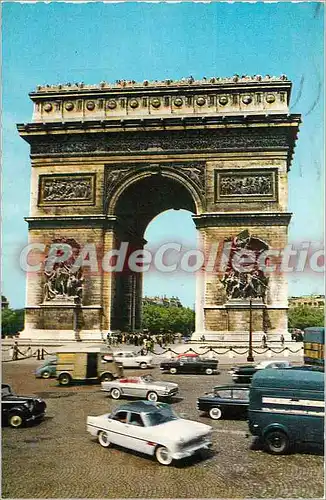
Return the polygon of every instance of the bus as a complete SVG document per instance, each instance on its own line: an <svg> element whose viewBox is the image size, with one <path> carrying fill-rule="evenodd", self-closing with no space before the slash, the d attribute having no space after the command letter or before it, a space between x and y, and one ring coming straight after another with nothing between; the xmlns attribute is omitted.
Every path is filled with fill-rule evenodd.
<svg viewBox="0 0 326 500"><path fill-rule="evenodd" d="M304 340L303 338L304 346L304 363L310 365L316 365L324 367L324 355L325 333L325 327L309 327L304 330Z"/></svg>

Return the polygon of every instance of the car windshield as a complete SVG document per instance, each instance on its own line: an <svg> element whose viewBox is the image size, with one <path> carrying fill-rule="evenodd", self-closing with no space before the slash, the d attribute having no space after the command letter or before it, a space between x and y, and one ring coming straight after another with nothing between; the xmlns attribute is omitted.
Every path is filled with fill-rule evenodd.
<svg viewBox="0 0 326 500"><path fill-rule="evenodd" d="M9 386L2 386L2 397L12 394L13 394Z"/></svg>
<svg viewBox="0 0 326 500"><path fill-rule="evenodd" d="M148 413L147 415L147 419L149 423L149 426L154 426L159 425L175 420L179 418L176 414L174 414L173 410L162 407L160 410Z"/></svg>
<svg viewBox="0 0 326 500"><path fill-rule="evenodd" d="M142 381L147 382L152 382L154 381L154 377L153 379L152 375L145 375L147 376L142 376L141 379Z"/></svg>

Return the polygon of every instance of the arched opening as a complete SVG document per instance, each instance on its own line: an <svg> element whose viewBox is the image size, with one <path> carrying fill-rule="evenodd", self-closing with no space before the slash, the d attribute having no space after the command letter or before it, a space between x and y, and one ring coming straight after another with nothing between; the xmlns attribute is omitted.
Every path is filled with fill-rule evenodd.
<svg viewBox="0 0 326 500"><path fill-rule="evenodd" d="M117 224L115 232L115 244L116 248L120 247L122 242L128 242L128 255L137 250L142 250L146 244L145 232L151 221L161 214L171 210L182 210L192 214L197 214L197 206L190 189L180 181L160 173L145 176L128 184L121 193L116 201L114 208L114 214L117 218ZM141 318L143 287L143 273L132 270L129 265L124 267L122 272L115 273L113 284L113 295L111 315L111 329L117 329L125 331L133 331L141 328ZM149 269L153 269L152 262Z"/></svg>
<svg viewBox="0 0 326 500"><path fill-rule="evenodd" d="M181 253L185 253L189 249L195 249L197 246L197 231L194 223L192 219L192 213L183 209L177 210L171 209L158 215L150 222L145 231L145 238L147 242L144 248L153 254L163 246L176 243L182 245ZM176 272L164 272L164 269L159 269L154 267L150 272L144 273L143 278L143 295L149 297L160 297L164 296L171 297L177 297L181 302L183 306L193 308L195 301L195 283L196 277L194 273L183 272L179 265ZM180 264L180 254L172 249L167 257L171 264Z"/></svg>

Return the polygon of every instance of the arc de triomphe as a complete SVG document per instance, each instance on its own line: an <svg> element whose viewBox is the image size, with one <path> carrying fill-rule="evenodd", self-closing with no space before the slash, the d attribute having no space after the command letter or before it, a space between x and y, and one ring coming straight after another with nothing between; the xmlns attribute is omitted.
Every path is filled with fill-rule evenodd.
<svg viewBox="0 0 326 500"><path fill-rule="evenodd" d="M272 249L282 250L287 245L287 235L291 214L287 212L288 174L301 116L288 113L292 83L285 77L231 77L196 80L190 78L179 81L148 82L118 81L112 85L105 82L95 85L73 84L40 86L30 94L34 107L32 123L18 125L19 135L30 144L32 169L30 214L27 218L30 246L43 244L45 259L51 244L69 245L73 252L69 259L27 274L27 293L25 328L21 338L62 340L97 339L112 330L130 331L141 327L142 274L125 267L119 272L112 272L113 267L93 269L88 264L77 270L74 264L86 248L96 248L98 262L113 249L121 249L121 244L128 242L128 251L143 249L145 228L158 213L172 208L192 211L202 248L209 254L216 250L216 262L224 261L223 266L210 268L206 260L197 276L196 295L196 327L195 338L204 334L206 339L237 340L247 331L251 307L254 334L272 336L287 333L287 284L285 275L280 272L268 272L256 265ZM229 262L241 251L249 251L257 260L248 268L232 267ZM29 257L36 262L41 256L31 250Z"/></svg>

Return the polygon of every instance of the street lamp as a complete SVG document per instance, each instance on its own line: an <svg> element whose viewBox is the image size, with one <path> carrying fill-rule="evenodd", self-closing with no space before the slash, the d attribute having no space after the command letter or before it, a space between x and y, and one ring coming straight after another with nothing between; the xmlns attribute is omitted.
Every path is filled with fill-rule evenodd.
<svg viewBox="0 0 326 500"><path fill-rule="evenodd" d="M252 303L252 299L250 299L249 304L249 347L247 361L250 362L254 362L253 352L252 345Z"/></svg>

